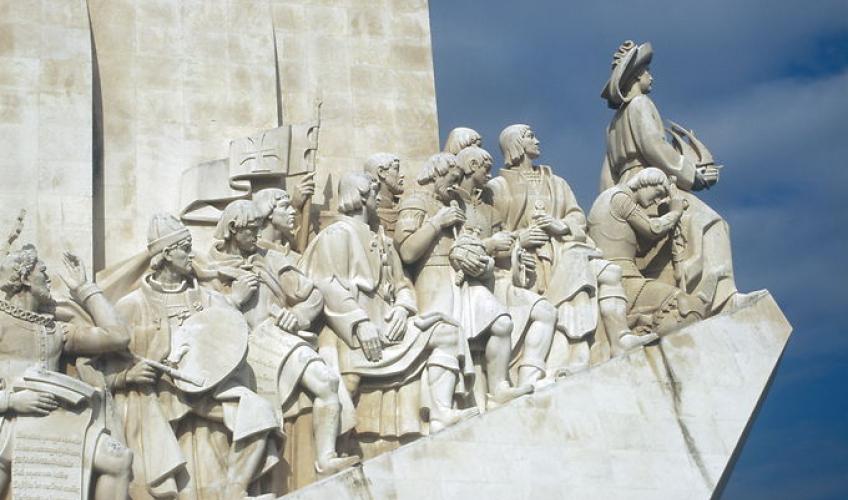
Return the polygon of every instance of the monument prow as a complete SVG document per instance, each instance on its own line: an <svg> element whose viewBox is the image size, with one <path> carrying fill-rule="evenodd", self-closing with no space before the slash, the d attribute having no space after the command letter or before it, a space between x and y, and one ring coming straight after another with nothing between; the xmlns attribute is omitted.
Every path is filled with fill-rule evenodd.
<svg viewBox="0 0 848 500"><path fill-rule="evenodd" d="M334 499L414 499L483 498L492 499L579 498L718 498L775 373L792 328L769 293L747 307L698 322L663 337L660 343L634 351L568 377L506 405L364 462L361 467L350 469L281 498L289 500Z"/></svg>

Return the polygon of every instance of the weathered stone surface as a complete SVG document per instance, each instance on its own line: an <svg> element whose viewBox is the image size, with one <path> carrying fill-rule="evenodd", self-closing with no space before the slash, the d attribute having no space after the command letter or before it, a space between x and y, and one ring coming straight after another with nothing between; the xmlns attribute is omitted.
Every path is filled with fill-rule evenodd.
<svg viewBox="0 0 848 500"><path fill-rule="evenodd" d="M527 397L365 462L361 468L352 469L284 497L291 500L324 499L447 499L475 497L493 499L582 498L708 498L722 487L765 393L792 329L770 295L745 308L700 322L663 338L660 344L636 351L562 380Z"/></svg>
<svg viewBox="0 0 848 500"><path fill-rule="evenodd" d="M59 261L64 248L70 247L86 262L91 263L92 249L91 209L92 203L92 91L91 87L92 65L88 18L84 2L42 2L0 1L0 149L3 153L0 163L0 178L4 179L0 192L0 205L4 208L0 228L4 235L12 228L17 209L26 209L29 214L20 241L36 243L48 261Z"/></svg>

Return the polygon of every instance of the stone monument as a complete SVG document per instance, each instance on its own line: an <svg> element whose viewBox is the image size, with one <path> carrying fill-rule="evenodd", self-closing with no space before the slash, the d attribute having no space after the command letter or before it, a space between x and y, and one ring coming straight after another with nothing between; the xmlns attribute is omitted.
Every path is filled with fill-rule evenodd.
<svg viewBox="0 0 848 500"><path fill-rule="evenodd" d="M600 193L586 217L566 180L536 161L542 150L531 125L510 125L497 137L505 166L492 178L494 160L473 128L455 128L439 153L427 3L423 0L382 2L73 0L60 3L3 1L0 52L3 220L7 230L0 257L0 496L16 499L420 498L711 497L721 492L792 329L767 291L740 293L735 286L728 225L696 192L718 184L720 167L695 132L662 118L650 98L652 45L624 42L616 51L602 97L612 109ZM67 294L51 292L48 265L62 260ZM97 284L88 279L86 262L97 270Z"/></svg>

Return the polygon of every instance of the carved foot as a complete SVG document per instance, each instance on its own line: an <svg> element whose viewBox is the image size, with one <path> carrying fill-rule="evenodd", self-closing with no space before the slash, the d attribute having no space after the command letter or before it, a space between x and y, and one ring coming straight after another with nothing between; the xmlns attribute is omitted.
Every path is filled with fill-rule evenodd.
<svg viewBox="0 0 848 500"><path fill-rule="evenodd" d="M637 335L630 333L622 335L619 339L619 345L625 350L630 350L647 345L660 339L656 333L649 333L641 335Z"/></svg>
<svg viewBox="0 0 848 500"><path fill-rule="evenodd" d="M488 394L486 406L488 410L489 410L499 407L518 397L532 393L534 389L532 385L526 385L514 387L510 386L506 383L499 385L497 392L493 394Z"/></svg>
<svg viewBox="0 0 848 500"><path fill-rule="evenodd" d="M335 456L331 457L326 457L315 462L315 469L319 477L326 477L334 474L342 470L358 464L361 462L361 458L357 456Z"/></svg>
<svg viewBox="0 0 848 500"><path fill-rule="evenodd" d="M430 433L433 434L459 422L480 414L478 407L471 407L473 408L445 410L438 412L440 413L438 417L431 417L430 422Z"/></svg>

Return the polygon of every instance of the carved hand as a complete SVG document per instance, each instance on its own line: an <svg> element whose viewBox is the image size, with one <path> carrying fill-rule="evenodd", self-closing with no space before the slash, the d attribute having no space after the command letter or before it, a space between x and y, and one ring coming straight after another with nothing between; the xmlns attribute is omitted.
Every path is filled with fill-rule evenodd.
<svg viewBox="0 0 848 500"><path fill-rule="evenodd" d="M9 407L16 413L23 414L47 415L59 406L58 400L54 395L46 393L28 390L24 390L10 395Z"/></svg>
<svg viewBox="0 0 848 500"><path fill-rule="evenodd" d="M279 327L285 331L293 333L297 332L299 328L299 321L296 315L291 311L287 309L283 309L278 318L276 323Z"/></svg>
<svg viewBox="0 0 848 500"><path fill-rule="evenodd" d="M386 338L391 342L397 342L402 340L407 328L407 321L409 314L408 310L400 306L396 306L391 311L387 320L387 331Z"/></svg>
<svg viewBox="0 0 848 500"><path fill-rule="evenodd" d="M518 237L519 243L522 248L529 249L540 247L549 241L550 237L544 230L536 227L531 227L518 231Z"/></svg>
<svg viewBox="0 0 848 500"><path fill-rule="evenodd" d="M84 266L79 258L75 255L68 251L63 253L63 261L65 268L65 272L60 273L60 277L65 283L69 289L73 291L78 289L87 282L87 275Z"/></svg>
<svg viewBox="0 0 848 500"><path fill-rule="evenodd" d="M311 198L314 194L316 189L316 183L314 179L315 172L311 172L304 175L296 186L292 188L290 195L291 197L291 203L294 208L299 211L303 208L307 200Z"/></svg>
<svg viewBox="0 0 848 500"><path fill-rule="evenodd" d="M522 251L519 256L520 262L529 270L535 270L536 266L536 259L531 253Z"/></svg>
<svg viewBox="0 0 848 500"><path fill-rule="evenodd" d="M374 324L369 321L362 321L356 325L356 335L360 342L366 359L372 362L376 362L382 360L382 344L379 333Z"/></svg>
<svg viewBox="0 0 848 500"><path fill-rule="evenodd" d="M233 301L241 306L245 304L254 294L257 290L259 285L259 277L253 274L245 274L234 280L232 284L231 292L230 296Z"/></svg>
<svg viewBox="0 0 848 500"><path fill-rule="evenodd" d="M511 233L504 231L493 234L491 237L484 240L484 244L488 253L491 254L505 252L510 250L514 242L514 238Z"/></svg>
<svg viewBox="0 0 848 500"><path fill-rule="evenodd" d="M541 214L533 217L537 227L545 231L549 235L559 236L567 234L569 230L568 226L559 219L553 217L547 214Z"/></svg>
<svg viewBox="0 0 848 500"><path fill-rule="evenodd" d="M158 374L155 368L144 361L140 361L128 370L126 374L126 382L134 384L145 385L153 384L156 380Z"/></svg>
<svg viewBox="0 0 848 500"><path fill-rule="evenodd" d="M442 229L464 222L466 218L464 212L456 207L448 206L442 208L431 218L431 222L438 227Z"/></svg>
<svg viewBox="0 0 848 500"><path fill-rule="evenodd" d="M669 205L669 209L672 211L681 212L685 209L686 205L685 201L680 195L680 191L676 186L672 184L669 190L669 196L670 200Z"/></svg>

